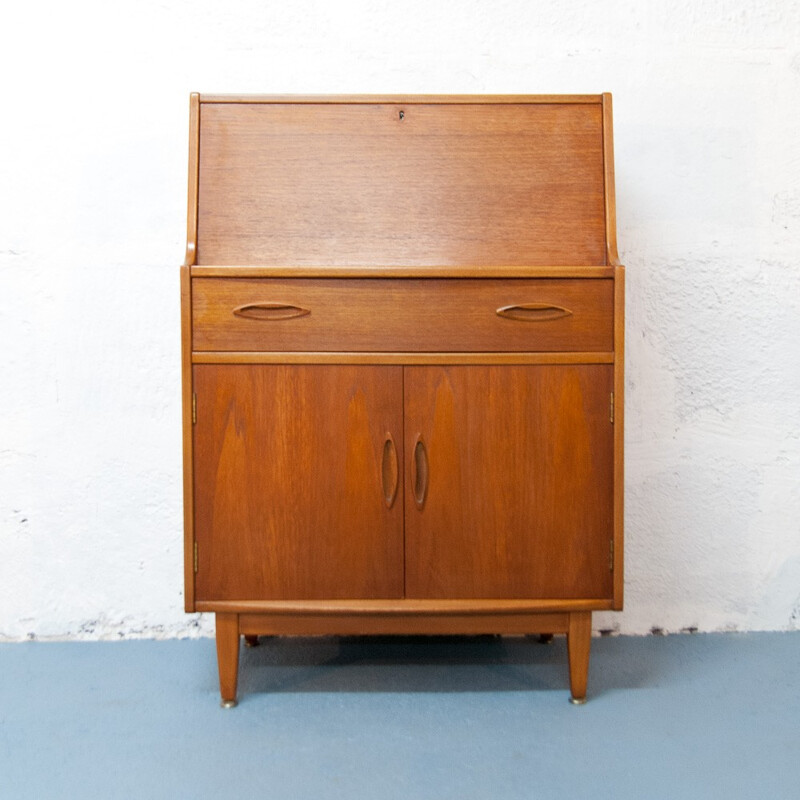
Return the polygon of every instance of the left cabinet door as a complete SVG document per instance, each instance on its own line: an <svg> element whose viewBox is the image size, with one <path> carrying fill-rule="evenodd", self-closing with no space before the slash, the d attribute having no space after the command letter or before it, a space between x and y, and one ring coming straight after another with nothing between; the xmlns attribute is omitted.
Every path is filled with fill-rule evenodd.
<svg viewBox="0 0 800 800"><path fill-rule="evenodd" d="M193 371L197 413L194 429L194 515L198 558L195 588L197 600L396 598L403 595L402 368L390 366L318 365L197 365Z"/></svg>

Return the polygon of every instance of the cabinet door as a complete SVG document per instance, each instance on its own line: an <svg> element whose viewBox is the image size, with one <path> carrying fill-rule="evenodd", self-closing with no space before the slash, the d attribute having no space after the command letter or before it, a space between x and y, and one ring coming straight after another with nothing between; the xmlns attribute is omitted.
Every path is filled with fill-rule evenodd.
<svg viewBox="0 0 800 800"><path fill-rule="evenodd" d="M197 413L194 438L195 533L198 549L196 596L199 600L390 598L403 594L403 496L393 497L394 481L402 482L402 368L366 366L232 365L204 365L193 368Z"/></svg>
<svg viewBox="0 0 800 800"><path fill-rule="evenodd" d="M610 598L613 586L609 562L612 522L613 437L609 411L613 367L605 365L549 365L545 366L492 366L410 367L405 370L405 448L409 465L406 496L406 596L425 598Z"/></svg>

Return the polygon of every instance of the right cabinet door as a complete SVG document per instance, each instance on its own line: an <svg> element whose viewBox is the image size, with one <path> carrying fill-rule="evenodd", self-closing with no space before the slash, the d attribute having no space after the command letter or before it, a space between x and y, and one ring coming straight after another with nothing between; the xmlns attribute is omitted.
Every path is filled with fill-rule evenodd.
<svg viewBox="0 0 800 800"><path fill-rule="evenodd" d="M610 550L613 528L613 425L609 416L614 367L604 365L468 366L408 366L404 371L406 484L405 503L406 534L405 596L415 598L611 598Z"/></svg>

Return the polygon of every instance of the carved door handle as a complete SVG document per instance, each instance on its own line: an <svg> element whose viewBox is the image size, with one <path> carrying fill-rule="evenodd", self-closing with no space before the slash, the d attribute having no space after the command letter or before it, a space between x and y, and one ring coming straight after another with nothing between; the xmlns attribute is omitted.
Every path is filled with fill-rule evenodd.
<svg viewBox="0 0 800 800"><path fill-rule="evenodd" d="M508 319L520 321L543 321L559 319L572 314L572 311L563 307L546 303L525 303L505 306L497 309L496 314L501 317Z"/></svg>
<svg viewBox="0 0 800 800"><path fill-rule="evenodd" d="M412 486L415 502L420 511L424 507L429 481L429 468L427 452L425 445L420 434L417 438L413 453L411 468L412 476Z"/></svg>
<svg viewBox="0 0 800 800"><path fill-rule="evenodd" d="M391 434L387 432L383 448L382 463L382 484L384 500L387 509L391 509L395 500L398 488L398 474L399 474L396 448Z"/></svg>
<svg viewBox="0 0 800 800"><path fill-rule="evenodd" d="M233 310L234 315L249 319L264 320L282 320L295 318L305 316L311 313L309 309L290 304L279 303L275 302L260 302L242 305Z"/></svg>

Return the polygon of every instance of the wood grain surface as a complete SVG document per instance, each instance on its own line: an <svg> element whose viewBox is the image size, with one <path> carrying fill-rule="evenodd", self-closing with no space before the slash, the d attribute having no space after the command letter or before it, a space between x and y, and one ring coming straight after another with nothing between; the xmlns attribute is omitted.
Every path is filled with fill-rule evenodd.
<svg viewBox="0 0 800 800"><path fill-rule="evenodd" d="M194 437L195 498L195 527L199 558L196 586L197 600L401 597L403 592L403 503L386 508L382 479L382 457L386 433L393 432L402 480L402 369L397 367L307 366L203 366L193 368L198 411Z"/></svg>
<svg viewBox="0 0 800 800"><path fill-rule="evenodd" d="M290 351L201 351L192 354L192 362L196 364L232 364L236 363L287 364L380 364L403 365L448 364L614 364L614 352L589 352L506 352L384 352Z"/></svg>
<svg viewBox="0 0 800 800"><path fill-rule="evenodd" d="M551 278L614 278L614 268L610 266L556 266L550 265L528 266L486 265L445 266L437 265L415 266L390 266L360 265L332 266L242 265L236 266L196 265L191 268L191 277L254 278L481 278L534 278L538 279Z"/></svg>
<svg viewBox="0 0 800 800"><path fill-rule="evenodd" d="M624 484L625 480L624 457L625 377L625 268L619 264L615 268L614 357L614 392L615 396L614 433L614 610L622 610L624 601Z"/></svg>
<svg viewBox="0 0 800 800"><path fill-rule="evenodd" d="M240 616L240 627L245 630L264 635L392 635L396 634L409 635L503 634L520 635L539 633L565 633L568 625L569 614L540 612L529 614L510 614L501 612L493 614L454 615L447 612L422 615L415 613L383 615L377 614L367 616L343 612L336 615L321 615L310 613L300 613L293 615L266 613L245 613Z"/></svg>
<svg viewBox="0 0 800 800"><path fill-rule="evenodd" d="M237 692L239 652L240 648L239 617L236 613L216 613L216 643L218 662L218 668L221 698L223 702L235 704Z"/></svg>
<svg viewBox="0 0 800 800"><path fill-rule="evenodd" d="M191 96L187 252L181 275L187 610L215 611L222 699L235 700L239 634L567 633L573 700L586 699L592 611L622 608L623 583L624 272L617 255L611 96L607 95L543 96L407 96Z"/></svg>
<svg viewBox="0 0 800 800"><path fill-rule="evenodd" d="M198 95L202 103L216 103L311 104L335 104L333 105L402 103L425 104L476 104L481 105L516 104L599 104L605 95L593 94L586 95L544 94L531 95L503 94L488 95L468 94L329 94L319 95L297 94L207 94Z"/></svg>
<svg viewBox="0 0 800 800"><path fill-rule="evenodd" d="M443 104L365 103L361 104L201 103L200 117L199 193L197 263L223 265L575 265L598 266L606 264L605 194L603 160L602 103L597 103Z"/></svg>
<svg viewBox="0 0 800 800"><path fill-rule="evenodd" d="M575 612L569 614L569 626L567 634L568 654L571 696L572 701L581 704L586 700L591 643L591 612Z"/></svg>
<svg viewBox="0 0 800 800"><path fill-rule="evenodd" d="M613 524L613 430L608 413L614 373L610 366L560 366L520 367L407 367L404 380L406 461L418 437L425 441L429 463L429 484L423 509L414 502L409 477L406 481L406 596L412 598L611 598L612 578L609 561Z"/></svg>
<svg viewBox="0 0 800 800"><path fill-rule="evenodd" d="M350 616L375 616L383 618L398 616L481 616L516 615L527 616L544 613L602 610L611 610L611 600L598 598L556 599L552 598L498 599L391 598L387 599L332 599L267 600L197 601L198 611L213 611L235 613L247 615L264 613L271 616L294 615L327 617Z"/></svg>
<svg viewBox="0 0 800 800"><path fill-rule="evenodd" d="M611 351L613 347L613 280L546 279L488 280L456 279L252 279L194 278L192 284L193 350L198 351L281 350L316 351ZM255 304L292 306L307 313L270 319L266 307L260 320L257 309L249 318L236 310ZM569 313L536 319L536 312L520 312L517 320L502 310L518 306L556 307Z"/></svg>
<svg viewBox="0 0 800 800"><path fill-rule="evenodd" d="M184 608L187 613L194 612L194 514L193 457L193 433L192 410L193 398L191 342L192 338L191 299L191 287L190 268L184 264L180 270L181 312L181 361L182 383L182 442L183 488L184 552Z"/></svg>

